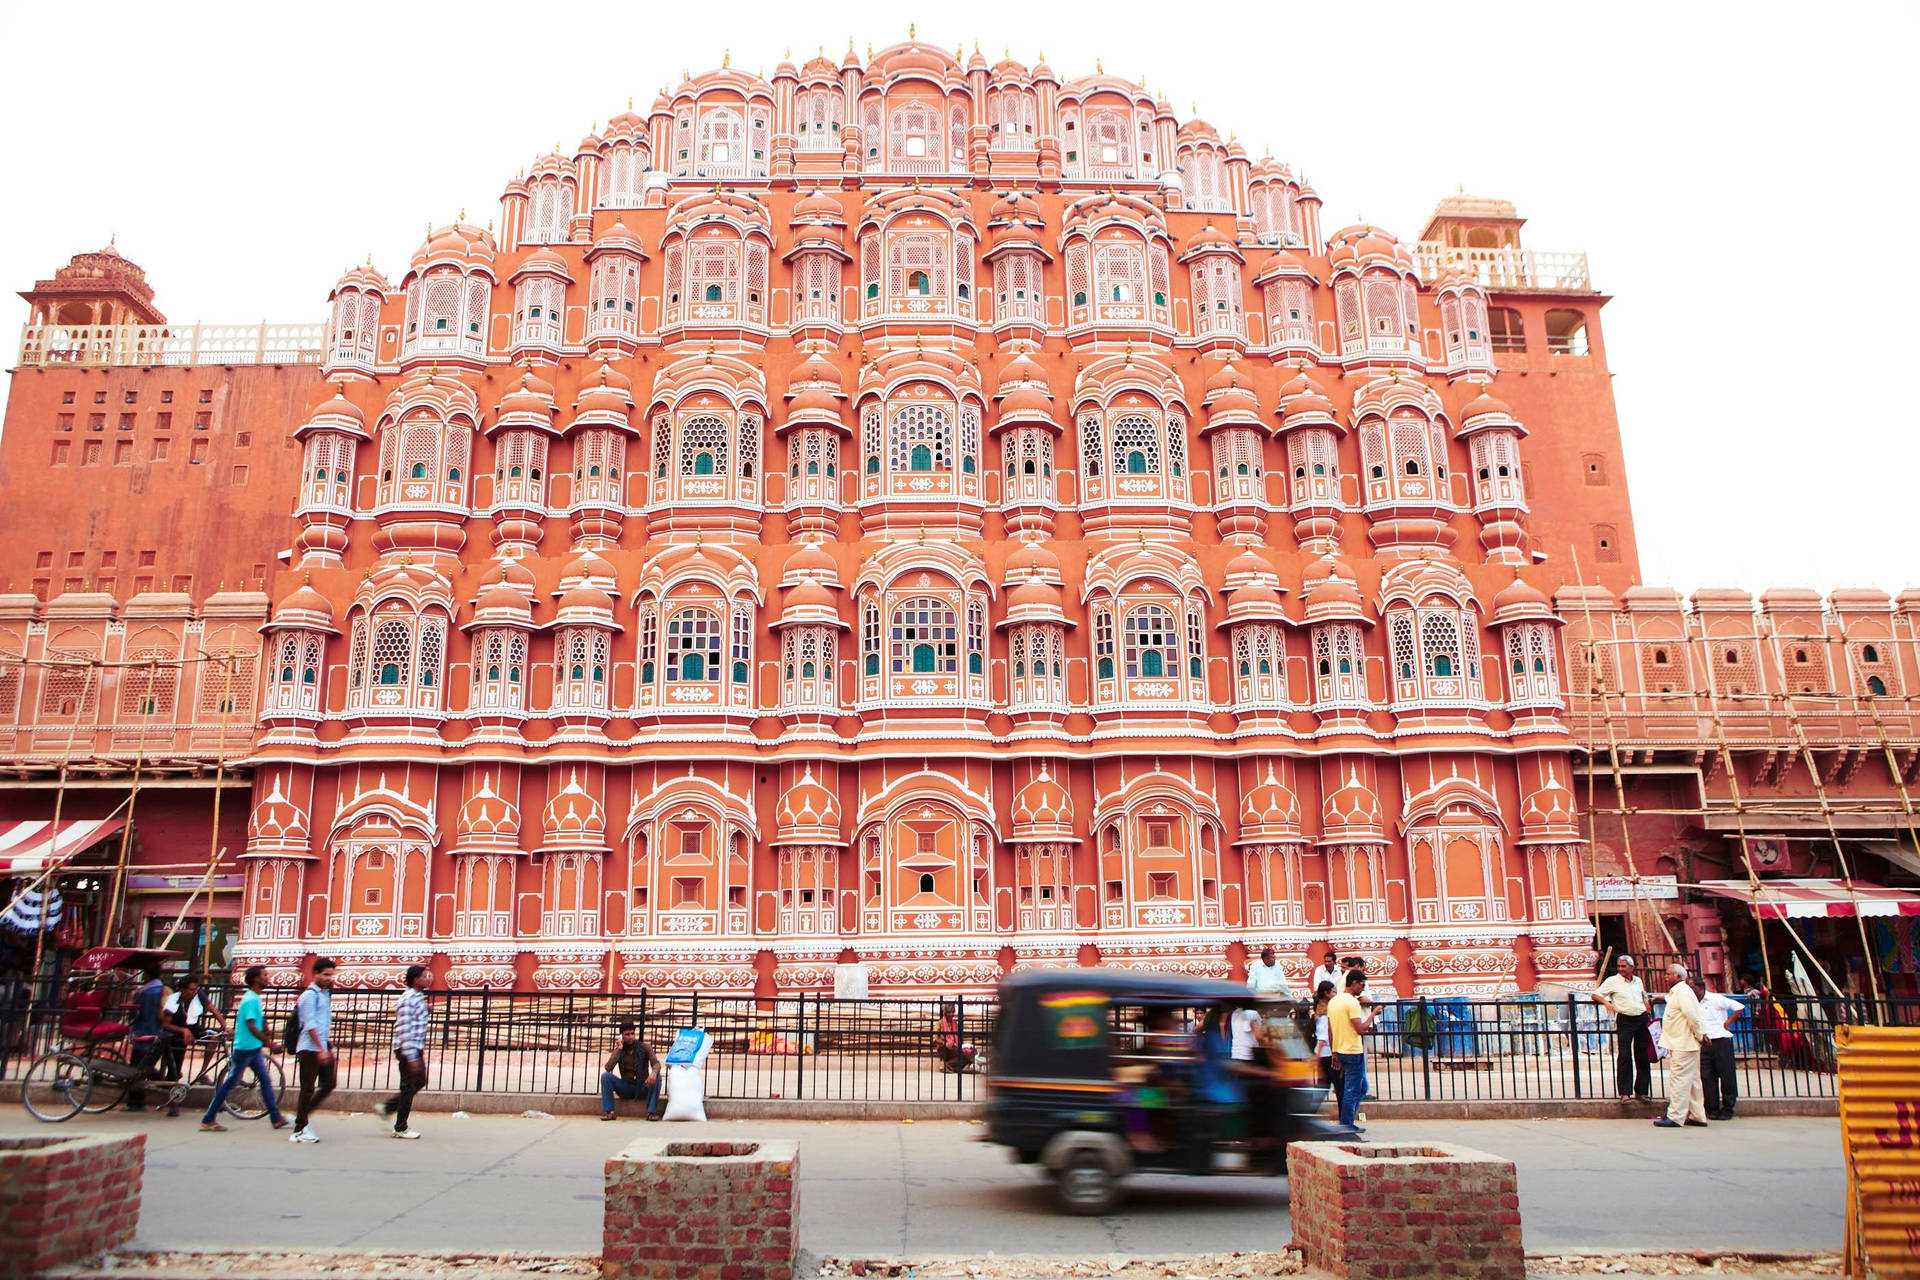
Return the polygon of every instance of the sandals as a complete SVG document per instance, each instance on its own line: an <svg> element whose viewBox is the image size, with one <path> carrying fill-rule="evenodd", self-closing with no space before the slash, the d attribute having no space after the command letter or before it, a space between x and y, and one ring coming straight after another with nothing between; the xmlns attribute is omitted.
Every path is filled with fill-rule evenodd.
<svg viewBox="0 0 1920 1280"><path fill-rule="evenodd" d="M200 1131L210 1133L219 1133L228 1131L226 1127L217 1121L210 1123L204 1123L200 1125Z"/></svg>

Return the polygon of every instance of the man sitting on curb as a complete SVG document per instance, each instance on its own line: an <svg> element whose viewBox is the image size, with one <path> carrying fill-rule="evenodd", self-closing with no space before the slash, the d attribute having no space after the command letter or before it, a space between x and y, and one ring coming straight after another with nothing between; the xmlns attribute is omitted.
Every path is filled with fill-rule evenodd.
<svg viewBox="0 0 1920 1280"><path fill-rule="evenodd" d="M602 1121L615 1120L615 1098L633 1099L644 1095L646 1100L646 1116L649 1121L660 1120L659 1102L664 1078L662 1065L658 1055L638 1037L636 1024L630 1020L620 1023L621 1044L606 1062L601 1079Z"/></svg>

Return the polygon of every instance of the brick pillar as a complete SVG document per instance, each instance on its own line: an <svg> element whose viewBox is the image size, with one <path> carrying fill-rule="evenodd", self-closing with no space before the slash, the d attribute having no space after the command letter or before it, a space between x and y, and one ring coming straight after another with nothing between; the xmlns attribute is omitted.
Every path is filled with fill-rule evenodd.
<svg viewBox="0 0 1920 1280"><path fill-rule="evenodd" d="M0 1238L8 1242L0 1251L0 1280L21 1280L91 1258L132 1240L139 1218L146 1134L125 1137L0 1137Z"/></svg>
<svg viewBox="0 0 1920 1280"><path fill-rule="evenodd" d="M798 1146L797 1141L678 1141L638 1139L606 1162L602 1280L791 1280L797 1258Z"/></svg>
<svg viewBox="0 0 1920 1280"><path fill-rule="evenodd" d="M1470 1277L1474 1280L1525 1280L1515 1166L1502 1158L1458 1146L1314 1142L1290 1144L1289 1151L1290 1197L1294 1239L1302 1248L1307 1265L1350 1280L1426 1280L1431 1277Z"/></svg>

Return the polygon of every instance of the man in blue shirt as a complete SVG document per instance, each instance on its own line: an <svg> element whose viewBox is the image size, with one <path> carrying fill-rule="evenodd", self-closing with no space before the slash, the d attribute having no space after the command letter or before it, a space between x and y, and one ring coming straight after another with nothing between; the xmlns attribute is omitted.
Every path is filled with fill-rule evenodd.
<svg viewBox="0 0 1920 1280"><path fill-rule="evenodd" d="M319 1140L310 1127L311 1114L332 1093L336 1082L335 1061L330 1041L331 993L335 961L322 956L314 962L310 984L299 997L296 1008L300 1035L295 1046L300 1086L300 1097L292 1143L315 1143Z"/></svg>
<svg viewBox="0 0 1920 1280"><path fill-rule="evenodd" d="M145 1111L145 1082L164 1050L164 1028L162 1022L162 1009L166 995L159 962L147 961L141 967L142 984L134 993L129 1030L130 1047L138 1073L130 1083L126 1110L131 1112Z"/></svg>
<svg viewBox="0 0 1920 1280"><path fill-rule="evenodd" d="M226 1132L217 1117L230 1092L239 1082L246 1071L251 1070L257 1082L274 1130L283 1128L288 1124L277 1105L277 1100L263 1058L263 1049L279 1052L282 1045L268 1037L261 994L266 986L265 965L252 965L245 972L246 994L241 998L235 1016L233 1049L228 1073L217 1089L199 1127L204 1132Z"/></svg>

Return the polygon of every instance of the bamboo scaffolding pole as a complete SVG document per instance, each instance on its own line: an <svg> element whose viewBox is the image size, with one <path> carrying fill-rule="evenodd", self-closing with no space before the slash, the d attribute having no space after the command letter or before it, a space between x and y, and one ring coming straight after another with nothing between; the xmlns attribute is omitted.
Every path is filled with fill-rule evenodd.
<svg viewBox="0 0 1920 1280"><path fill-rule="evenodd" d="M1777 640L1769 625L1770 647L1781 685L1779 695L1805 766L1813 783L1821 812L1825 819L1832 847L1852 904L1868 975L1870 994L1877 1006L1879 996L1879 986L1872 949L1867 932L1865 918L1860 912L1859 900L1838 830L1835 824L1822 770L1814 754L1799 716Z"/></svg>
<svg viewBox="0 0 1920 1280"><path fill-rule="evenodd" d="M1709 691L1708 705L1722 770L1726 776L1733 805L1741 859L1748 876L1750 900L1749 907L1762 953L1763 964L1768 982L1772 981L1771 959L1764 924L1757 901L1761 883L1752 862L1749 841L1745 823L1745 812L1737 770L1720 711L1710 653L1706 653L1705 668Z"/></svg>

